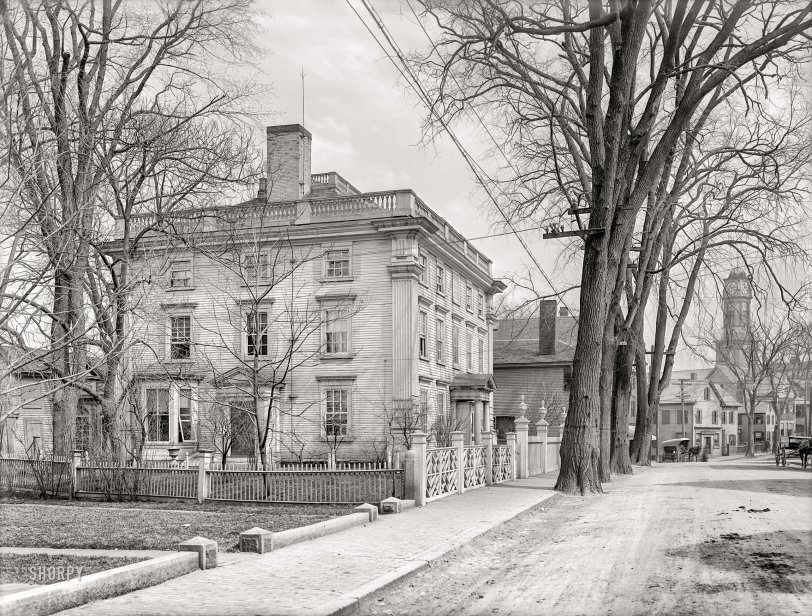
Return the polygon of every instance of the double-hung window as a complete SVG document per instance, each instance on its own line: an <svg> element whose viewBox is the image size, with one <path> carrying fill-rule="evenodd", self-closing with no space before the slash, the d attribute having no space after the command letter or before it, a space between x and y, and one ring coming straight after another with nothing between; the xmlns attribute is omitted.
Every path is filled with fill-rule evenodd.
<svg viewBox="0 0 812 616"><path fill-rule="evenodd" d="M470 286L466 285L466 308L469 312L473 311L473 291Z"/></svg>
<svg viewBox="0 0 812 616"><path fill-rule="evenodd" d="M191 358L191 349L192 345L191 330L191 316L172 316L170 319L170 360L187 360Z"/></svg>
<svg viewBox="0 0 812 616"><path fill-rule="evenodd" d="M267 282L269 277L268 254L249 254L244 257L244 269L245 283L248 285Z"/></svg>
<svg viewBox="0 0 812 616"><path fill-rule="evenodd" d="M324 430L326 438L345 437L349 435L350 397L350 387L329 387L324 389Z"/></svg>
<svg viewBox="0 0 812 616"><path fill-rule="evenodd" d="M436 289L437 293L441 294L445 294L445 272L443 267L439 263L437 264L436 279Z"/></svg>
<svg viewBox="0 0 812 616"><path fill-rule="evenodd" d="M483 315L484 303L484 298L483 294L479 293L477 297L477 315L480 317L484 316Z"/></svg>
<svg viewBox="0 0 812 616"><path fill-rule="evenodd" d="M713 424L717 424L718 422L718 412L714 410L713 412L712 410L712 422Z"/></svg>
<svg viewBox="0 0 812 616"><path fill-rule="evenodd" d="M347 309L342 307L329 308L324 311L325 315L325 331L324 350L325 354L343 354L349 352L349 315Z"/></svg>
<svg viewBox="0 0 812 616"><path fill-rule="evenodd" d="M696 410L695 412L695 416L694 418L695 424L701 424L702 422L702 411L700 410Z"/></svg>
<svg viewBox="0 0 812 616"><path fill-rule="evenodd" d="M173 289L192 288L192 264L191 260L180 260L172 262L170 269L170 288Z"/></svg>
<svg viewBox="0 0 812 616"><path fill-rule="evenodd" d="M350 249L337 249L327 251L325 257L325 278L346 278L350 277Z"/></svg>
<svg viewBox="0 0 812 616"><path fill-rule="evenodd" d="M194 430L194 426L192 418L192 391L188 388L179 388L178 405L178 442L185 442L195 440Z"/></svg>
<svg viewBox="0 0 812 616"><path fill-rule="evenodd" d="M451 299L453 303L459 303L459 296L457 288L458 282L458 277L452 269L451 271L451 287L450 291L451 295Z"/></svg>
<svg viewBox="0 0 812 616"><path fill-rule="evenodd" d="M446 412L445 401L445 391L441 391L437 393L436 399L437 407L437 412L438 416L444 416Z"/></svg>
<svg viewBox="0 0 812 616"><path fill-rule="evenodd" d="M428 260L426 254L419 254L419 262L422 268L419 277L419 282L425 285L428 284Z"/></svg>
<svg viewBox="0 0 812 616"><path fill-rule="evenodd" d="M255 454L256 430L254 419L254 414L251 413L251 402L248 400L233 400L229 405L229 434L231 446L230 450L230 454L236 456L252 456Z"/></svg>
<svg viewBox="0 0 812 616"><path fill-rule="evenodd" d="M485 373L486 369L484 361L484 341L481 337L478 340L478 369L480 373Z"/></svg>
<svg viewBox="0 0 812 616"><path fill-rule="evenodd" d="M418 315L418 343L419 357L426 360L428 351L427 342L427 313L420 311Z"/></svg>
<svg viewBox="0 0 812 616"><path fill-rule="evenodd" d="M661 414L662 418L662 422L665 426L666 425L670 424L670 410L668 409L662 409Z"/></svg>
<svg viewBox="0 0 812 616"><path fill-rule="evenodd" d="M473 372L473 332L469 330L466 337L466 367L469 372Z"/></svg>
<svg viewBox="0 0 812 616"><path fill-rule="evenodd" d="M250 356L264 357L268 355L268 311L249 311L246 316L246 353Z"/></svg>
<svg viewBox="0 0 812 616"><path fill-rule="evenodd" d="M420 395L420 425L422 431L426 432L428 428L429 398L429 391L425 388L421 388Z"/></svg>
<svg viewBox="0 0 812 616"><path fill-rule="evenodd" d="M443 319L437 319L436 328L437 326L436 339L436 361L441 364L445 362L444 350L445 340L445 323Z"/></svg>
<svg viewBox="0 0 812 616"><path fill-rule="evenodd" d="M459 358L460 344L460 326L457 324L453 324L452 329L452 362L454 367L459 367L460 357Z"/></svg>
<svg viewBox="0 0 812 616"><path fill-rule="evenodd" d="M171 383L167 385L148 386L145 391L145 417L146 439L153 442L186 443L196 441L196 431L193 407L193 388L177 383Z"/></svg>
<svg viewBox="0 0 812 616"><path fill-rule="evenodd" d="M147 440L151 441L166 442L170 441L170 389L165 387L163 388L146 388L146 418Z"/></svg>

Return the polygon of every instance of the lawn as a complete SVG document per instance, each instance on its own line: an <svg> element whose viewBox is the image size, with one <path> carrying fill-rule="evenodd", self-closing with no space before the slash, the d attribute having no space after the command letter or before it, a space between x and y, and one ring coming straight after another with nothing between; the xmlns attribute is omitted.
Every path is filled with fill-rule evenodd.
<svg viewBox="0 0 812 616"><path fill-rule="evenodd" d="M351 513L354 507L347 505L280 505L274 504L240 505L210 502L200 505L181 502L160 503L154 502L134 502L42 501L27 499L10 498L0 500L0 545L19 547L174 550L179 542L198 535L217 541L221 550L233 548L238 542L239 533L253 527L260 527L274 532L304 526Z"/></svg>
<svg viewBox="0 0 812 616"><path fill-rule="evenodd" d="M19 583L41 585L55 583L138 562L144 559L132 558L106 557L90 557L61 555L55 556L43 554L1 554L0 559L0 584Z"/></svg>

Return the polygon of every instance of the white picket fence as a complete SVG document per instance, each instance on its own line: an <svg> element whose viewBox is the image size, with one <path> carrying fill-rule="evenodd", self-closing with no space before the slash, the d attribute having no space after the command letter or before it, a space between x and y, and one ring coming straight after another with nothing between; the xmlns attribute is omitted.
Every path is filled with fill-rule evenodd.
<svg viewBox="0 0 812 616"><path fill-rule="evenodd" d="M194 464L162 461L147 461L135 466L119 466L107 461L92 461L77 455L70 459L0 458L0 491L8 493L19 492L69 496L102 496L109 499L181 498L185 499L277 503L325 503L346 504L375 503L392 496L404 498L403 470L372 462L338 462L335 469L327 469L326 464L305 464L272 471L257 470L254 463L229 463L225 470L215 467L208 454L197 457Z"/></svg>

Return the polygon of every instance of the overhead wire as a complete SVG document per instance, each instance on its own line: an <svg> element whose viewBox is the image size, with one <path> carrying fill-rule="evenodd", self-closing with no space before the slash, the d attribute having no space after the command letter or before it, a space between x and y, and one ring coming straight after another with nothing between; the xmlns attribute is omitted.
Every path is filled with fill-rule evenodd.
<svg viewBox="0 0 812 616"><path fill-rule="evenodd" d="M473 158L448 124L437 112L431 104L430 97L412 71L401 49L376 11L367 0L360 0L391 48L403 68L397 63L349 0L344 0L393 65L451 139L465 161L471 169L480 185L489 197L493 204L534 264L561 302L563 306L572 311L554 285L523 238L519 236L515 227L496 198L491 191L483 176L492 184L496 186L506 198L504 191ZM475 117L484 125L480 117L474 112ZM507 158L504 152L499 148L501 153ZM495 140L493 135L489 133L490 137Z"/></svg>

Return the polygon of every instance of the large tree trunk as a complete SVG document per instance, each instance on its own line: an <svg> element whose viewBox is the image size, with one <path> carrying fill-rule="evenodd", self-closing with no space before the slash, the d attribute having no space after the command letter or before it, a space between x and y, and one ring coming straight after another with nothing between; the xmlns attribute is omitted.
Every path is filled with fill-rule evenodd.
<svg viewBox="0 0 812 616"><path fill-rule="evenodd" d="M632 474L628 437L628 411L630 406L633 351L630 345L624 345L617 348L616 353L614 393L612 404L612 422L610 472L618 474Z"/></svg>
<svg viewBox="0 0 812 616"><path fill-rule="evenodd" d="M600 380L605 314L605 254L600 246L587 242L583 267L578 336L573 364L569 406L564 429L561 447L561 466L555 489L567 493L578 493L582 494L602 492L599 473L599 447L597 431L597 421L600 416Z"/></svg>
<svg viewBox="0 0 812 616"><path fill-rule="evenodd" d="M630 455L632 464L645 465L650 465L650 458L651 438L650 434L651 418L648 401L646 368L644 356L639 352L635 352L635 356L637 391L637 411L635 429Z"/></svg>
<svg viewBox="0 0 812 616"><path fill-rule="evenodd" d="M599 421L600 471L600 478L603 483L611 480L610 472L612 433L612 415L614 404L615 372L615 361L617 346L614 333L613 319L611 317L607 319L601 366L600 391L601 408Z"/></svg>

